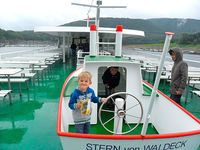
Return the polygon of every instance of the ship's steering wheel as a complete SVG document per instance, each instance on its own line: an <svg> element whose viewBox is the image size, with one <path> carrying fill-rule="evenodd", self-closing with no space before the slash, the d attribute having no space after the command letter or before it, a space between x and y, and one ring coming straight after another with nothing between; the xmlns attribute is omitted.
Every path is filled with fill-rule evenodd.
<svg viewBox="0 0 200 150"><path fill-rule="evenodd" d="M111 133L116 134L126 134L132 131L137 128L141 121L143 116L143 108L141 103L136 97L131 94L124 92L119 92L113 94L108 97L107 98L107 103L109 99L110 100L112 101L116 110L112 110L104 108L103 109L104 103L102 103L99 109L99 118L100 122L104 129ZM121 122L124 122L122 126L122 131L119 133L115 132L113 127L110 127L109 129L109 125L116 117L120 118L124 121ZM120 97L118 96L123 97L124 103L123 102L123 107L122 109L118 107L114 99L114 97ZM131 100L131 106L127 106L126 102L128 101ZM102 113L107 113L106 115L107 117L102 118ZM134 114L131 114L131 110L132 112L134 111ZM119 122L118 121L117 124L117 128L119 124ZM127 120L127 117L129 117L129 120ZM137 112L135 116L135 114L136 110ZM135 122L133 123L128 123L130 122ZM134 110L132 110L133 108ZM131 98L128 98L129 97ZM110 116L112 117L109 117ZM110 129L111 128L113 129Z"/></svg>

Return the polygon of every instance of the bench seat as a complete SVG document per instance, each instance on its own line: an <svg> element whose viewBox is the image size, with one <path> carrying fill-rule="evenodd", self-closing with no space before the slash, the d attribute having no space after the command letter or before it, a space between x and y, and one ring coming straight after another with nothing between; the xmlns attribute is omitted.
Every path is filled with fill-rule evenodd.
<svg viewBox="0 0 200 150"><path fill-rule="evenodd" d="M0 90L0 97L4 97L3 98L8 95L11 91L12 90Z"/></svg>
<svg viewBox="0 0 200 150"><path fill-rule="evenodd" d="M27 89L29 89L29 83L27 81L30 79L28 78L10 78L10 83L19 83L19 94L21 97L21 83L26 83ZM0 78L0 83L6 83L7 82L8 84L8 78Z"/></svg>
<svg viewBox="0 0 200 150"><path fill-rule="evenodd" d="M35 73L18 73L10 76L11 77L23 77L32 78L37 74Z"/></svg>
<svg viewBox="0 0 200 150"><path fill-rule="evenodd" d="M10 82L20 83L21 82L25 82L30 79L28 78L10 78ZM0 82L8 82L8 79L6 78L0 78Z"/></svg>
<svg viewBox="0 0 200 150"><path fill-rule="evenodd" d="M199 97L200 95L200 91L190 91L193 93L198 95Z"/></svg>
<svg viewBox="0 0 200 150"><path fill-rule="evenodd" d="M200 84L200 80L192 80L188 82L190 83L188 84Z"/></svg>

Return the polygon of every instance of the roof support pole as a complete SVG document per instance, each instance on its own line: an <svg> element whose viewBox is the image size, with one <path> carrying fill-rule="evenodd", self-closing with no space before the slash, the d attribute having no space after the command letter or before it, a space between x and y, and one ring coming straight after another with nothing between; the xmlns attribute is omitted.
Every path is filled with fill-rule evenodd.
<svg viewBox="0 0 200 150"><path fill-rule="evenodd" d="M97 32L96 25L91 25L90 28L90 56L96 56L97 54L97 38L96 40L97 36L96 37Z"/></svg>
<svg viewBox="0 0 200 150"><path fill-rule="evenodd" d="M115 43L116 41L115 48L115 57L121 57L122 53L122 34L123 26L117 26L116 31L116 36Z"/></svg>
<svg viewBox="0 0 200 150"><path fill-rule="evenodd" d="M71 39L68 34L67 39L67 58L69 58L71 54L70 48L70 44L71 42L72 44Z"/></svg>
<svg viewBox="0 0 200 150"><path fill-rule="evenodd" d="M65 63L65 35L63 33L63 63Z"/></svg>

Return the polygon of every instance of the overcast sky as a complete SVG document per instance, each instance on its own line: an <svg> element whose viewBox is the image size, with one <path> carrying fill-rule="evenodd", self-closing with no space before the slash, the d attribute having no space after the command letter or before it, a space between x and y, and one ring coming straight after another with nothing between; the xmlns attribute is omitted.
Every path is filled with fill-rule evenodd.
<svg viewBox="0 0 200 150"><path fill-rule="evenodd" d="M6 30L22 31L23 30L32 30L38 26L57 26L69 22L73 21L87 18L88 10L90 17L94 17L96 12L94 8L89 11L89 7L83 7L79 6L71 5L72 2L86 4L96 4L96 0L1 0L0 6L0 28ZM115 17L138 18L144 19L153 18L180 18L187 19L185 18L200 19L200 0L103 0L102 3L107 6L108 5L127 6L127 9L101 9L101 17Z"/></svg>

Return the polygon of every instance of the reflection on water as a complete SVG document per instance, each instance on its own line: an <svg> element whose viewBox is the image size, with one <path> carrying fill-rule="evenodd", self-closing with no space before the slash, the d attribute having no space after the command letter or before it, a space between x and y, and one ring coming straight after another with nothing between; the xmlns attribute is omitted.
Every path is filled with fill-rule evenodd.
<svg viewBox="0 0 200 150"><path fill-rule="evenodd" d="M15 129L6 129L0 130L0 138L1 136L0 140L0 144L15 144L20 143L20 142L22 139L24 135L27 130L27 128L19 128Z"/></svg>
<svg viewBox="0 0 200 150"><path fill-rule="evenodd" d="M16 103L13 107L13 105L9 107L7 107L7 111L1 113L0 116L0 121L12 120L12 121L29 120L33 120L34 118L34 113L36 109L40 109L42 107L43 103L42 101L42 103L37 101L26 101L28 102Z"/></svg>

